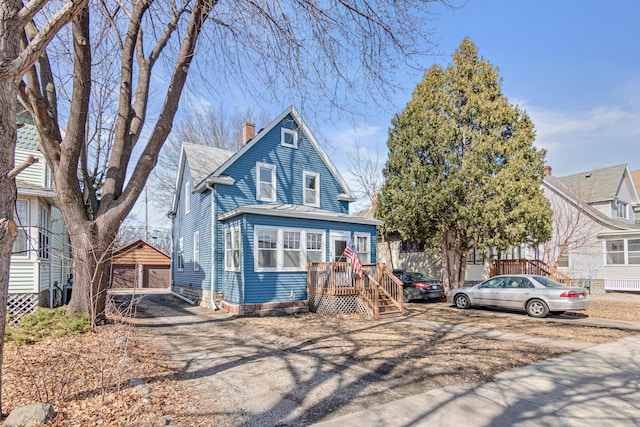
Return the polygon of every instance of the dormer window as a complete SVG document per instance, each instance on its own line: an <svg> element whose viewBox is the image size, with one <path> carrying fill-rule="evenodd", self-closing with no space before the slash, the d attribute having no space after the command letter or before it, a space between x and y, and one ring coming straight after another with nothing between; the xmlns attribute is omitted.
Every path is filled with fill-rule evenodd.
<svg viewBox="0 0 640 427"><path fill-rule="evenodd" d="M627 213L628 209L627 210L628 206L627 203L626 203L619 201L617 203L617 214L618 218L627 219L628 217Z"/></svg>
<svg viewBox="0 0 640 427"><path fill-rule="evenodd" d="M284 128L281 128L281 145L292 148L298 148L298 134L296 130Z"/></svg>
<svg viewBox="0 0 640 427"><path fill-rule="evenodd" d="M303 204L305 205L317 207L319 206L319 176L317 173L309 172L303 172L303 179L304 183Z"/></svg>
<svg viewBox="0 0 640 427"><path fill-rule="evenodd" d="M262 163L257 163L256 172L257 170L257 200L272 202L275 202L276 187L275 174L276 166Z"/></svg>

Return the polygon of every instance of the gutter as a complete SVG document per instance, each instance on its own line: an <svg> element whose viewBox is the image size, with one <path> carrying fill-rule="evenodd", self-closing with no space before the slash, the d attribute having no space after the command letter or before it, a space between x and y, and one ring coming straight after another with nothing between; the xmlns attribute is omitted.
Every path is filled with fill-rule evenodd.
<svg viewBox="0 0 640 427"><path fill-rule="evenodd" d="M215 292L215 253L216 249L215 210L215 200L213 188L213 181L207 181L205 185L206 189L210 190L211 194L211 255L211 262L212 260L211 269L210 302L212 310L218 310L218 308L215 304L214 298Z"/></svg>

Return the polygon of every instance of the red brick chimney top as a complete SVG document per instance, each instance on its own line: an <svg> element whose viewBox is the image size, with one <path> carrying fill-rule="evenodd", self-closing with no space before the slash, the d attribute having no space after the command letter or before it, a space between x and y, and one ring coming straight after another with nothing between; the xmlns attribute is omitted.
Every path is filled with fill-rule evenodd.
<svg viewBox="0 0 640 427"><path fill-rule="evenodd" d="M251 122L246 121L243 123L242 130L242 140L243 144L247 144L249 141L255 137L255 124Z"/></svg>
<svg viewBox="0 0 640 427"><path fill-rule="evenodd" d="M552 174L552 167L548 165L545 165L543 169L543 174L546 176L551 176Z"/></svg>

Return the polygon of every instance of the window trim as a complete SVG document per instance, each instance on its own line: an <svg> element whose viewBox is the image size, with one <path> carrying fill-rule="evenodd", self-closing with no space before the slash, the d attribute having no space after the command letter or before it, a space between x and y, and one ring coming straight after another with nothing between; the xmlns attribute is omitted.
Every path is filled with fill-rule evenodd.
<svg viewBox="0 0 640 427"><path fill-rule="evenodd" d="M190 186L191 188L191 183L192 182L188 181L185 184L185 214L189 214L191 209L191 193Z"/></svg>
<svg viewBox="0 0 640 427"><path fill-rule="evenodd" d="M630 246L630 242L633 241L639 241L636 244L640 243L640 238L628 238L630 239L626 239L626 244L625 246L627 255L626 258L626 264L636 266L640 265L640 250L637 250L631 251ZM637 262L632 263L631 261L632 255L633 253L633 258L639 258L638 262Z"/></svg>
<svg viewBox="0 0 640 427"><path fill-rule="evenodd" d="M231 272L239 272L241 263L241 253L240 226L230 226L225 228L225 238L224 245L225 243L224 260L224 270ZM237 250L238 254L238 263L234 267L233 262L235 259L234 254ZM236 242L238 245L236 248ZM229 243L229 246L226 244Z"/></svg>
<svg viewBox="0 0 640 427"><path fill-rule="evenodd" d="M626 239L611 239L609 240L605 240L604 244L605 246L605 266L613 266L626 265ZM609 242L622 242L622 250L612 251L609 250ZM609 254L622 254L622 263L614 262L609 262Z"/></svg>
<svg viewBox="0 0 640 427"><path fill-rule="evenodd" d="M621 201L617 201L616 206L616 213L618 218L623 219L628 219L628 203Z"/></svg>
<svg viewBox="0 0 640 427"><path fill-rule="evenodd" d="M321 245L322 259L326 261L326 229L316 229L298 228L258 225L254 227L254 247L253 252L254 260L254 272L302 272L306 271L306 264L308 263L307 248L307 234L319 234L321 239ZM276 267L259 267L259 256L258 233L265 230L272 231L276 231ZM297 267L284 267L284 232L292 232L300 234L300 265Z"/></svg>
<svg viewBox="0 0 640 427"><path fill-rule="evenodd" d="M354 244L356 248L356 252L360 260L360 264L367 264L371 263L371 248L372 250L371 241L371 237L370 233L358 232L354 232ZM358 237L365 237L367 240L367 251L365 252L359 251L358 244ZM366 259L361 259L361 254L366 254Z"/></svg>
<svg viewBox="0 0 640 427"><path fill-rule="evenodd" d="M297 130L283 127L281 129L281 145L285 147L297 149L298 147L298 134ZM286 143L286 136L290 134L293 138L293 142L292 144Z"/></svg>
<svg viewBox="0 0 640 427"><path fill-rule="evenodd" d="M18 257L24 259L30 258L30 249L31 245L30 236L30 217L31 212L29 199L17 198L16 201L16 205L14 213L14 218L19 231L13 246L11 257ZM24 251L15 252L15 242L17 242L20 237L21 232L24 236ZM19 218L17 212L19 203L24 203L26 211L26 218Z"/></svg>
<svg viewBox="0 0 640 427"><path fill-rule="evenodd" d="M256 199L260 201L272 202L276 202L276 192L277 188L276 181L276 165L258 162L256 164ZM272 197L268 198L262 195L261 186L262 182L260 179L261 169L267 169L271 171L272 183L271 182L272 193Z"/></svg>
<svg viewBox="0 0 640 427"><path fill-rule="evenodd" d="M51 232L50 228L51 220L51 216L48 207L42 204L38 204L38 223L37 227L38 241L37 254L39 259L48 260L50 256Z"/></svg>
<svg viewBox="0 0 640 427"><path fill-rule="evenodd" d="M178 237L177 253L176 270L179 271L184 271L184 237Z"/></svg>
<svg viewBox="0 0 640 427"><path fill-rule="evenodd" d="M200 252L199 231L195 231L193 235L193 270L195 271L199 271L200 269L200 265L199 258Z"/></svg>
<svg viewBox="0 0 640 427"><path fill-rule="evenodd" d="M308 171L303 171L303 178L302 182L303 190L303 204L307 206L318 207L320 206L320 177L319 173L312 172ZM306 185L307 177L311 177L315 178L316 188L314 189L315 193L315 197L316 203L309 203L307 199L307 191L309 190Z"/></svg>

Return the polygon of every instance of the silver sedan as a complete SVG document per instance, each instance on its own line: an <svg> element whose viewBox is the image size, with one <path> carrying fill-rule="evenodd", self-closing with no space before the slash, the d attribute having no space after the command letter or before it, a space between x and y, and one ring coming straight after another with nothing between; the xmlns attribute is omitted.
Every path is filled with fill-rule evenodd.
<svg viewBox="0 0 640 427"><path fill-rule="evenodd" d="M586 310L589 305L586 289L579 287L568 287L560 284L544 276L532 275L505 275L493 277L477 285L467 288L460 288L452 290L447 297L450 302L462 309L468 308L474 305L498 307L508 309L522 310L532 317L547 317L549 313L580 310Z"/></svg>

